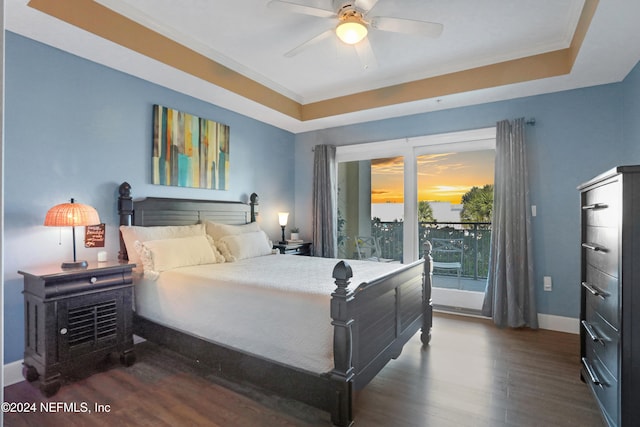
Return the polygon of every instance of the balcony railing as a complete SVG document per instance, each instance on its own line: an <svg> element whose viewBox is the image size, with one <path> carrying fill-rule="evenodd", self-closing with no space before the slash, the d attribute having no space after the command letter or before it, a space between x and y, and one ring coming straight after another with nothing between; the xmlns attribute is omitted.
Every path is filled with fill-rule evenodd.
<svg viewBox="0 0 640 427"><path fill-rule="evenodd" d="M491 233L491 223L483 222L453 222L449 223L437 222L424 222L419 224L419 256L423 257L423 243L434 238L451 239L463 239L463 265L461 277L477 279L487 279L488 269ZM374 221L372 225L372 235L378 239L381 249L382 257L401 261L403 248L403 222L382 222ZM438 275L457 275L456 271L437 271Z"/></svg>

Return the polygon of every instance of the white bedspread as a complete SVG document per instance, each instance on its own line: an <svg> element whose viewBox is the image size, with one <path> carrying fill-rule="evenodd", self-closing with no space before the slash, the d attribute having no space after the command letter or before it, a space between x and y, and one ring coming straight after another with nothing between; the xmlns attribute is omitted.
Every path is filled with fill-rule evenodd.
<svg viewBox="0 0 640 427"><path fill-rule="evenodd" d="M269 359L316 373L324 373L333 369L333 329L330 316L330 295L335 289L332 271L338 260L284 255L270 255L229 263L183 267L161 273L157 281L137 280L135 287L136 310L139 315L157 323ZM350 288L402 267L403 265L349 260L354 274Z"/></svg>

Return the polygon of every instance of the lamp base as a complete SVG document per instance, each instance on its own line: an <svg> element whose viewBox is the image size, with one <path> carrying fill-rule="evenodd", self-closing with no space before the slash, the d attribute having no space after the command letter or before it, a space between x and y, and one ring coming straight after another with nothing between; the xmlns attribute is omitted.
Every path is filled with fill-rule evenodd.
<svg viewBox="0 0 640 427"><path fill-rule="evenodd" d="M88 266L88 262L85 260L81 260L79 261L62 262L61 267L63 269L86 269Z"/></svg>

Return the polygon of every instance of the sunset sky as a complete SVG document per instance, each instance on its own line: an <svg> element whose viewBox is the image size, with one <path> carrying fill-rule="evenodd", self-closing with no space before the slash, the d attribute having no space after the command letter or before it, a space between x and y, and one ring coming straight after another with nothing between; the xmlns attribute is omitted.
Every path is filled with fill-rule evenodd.
<svg viewBox="0 0 640 427"><path fill-rule="evenodd" d="M474 186L480 187L486 184L493 184L495 150L484 150L471 152L449 153L425 155L418 157L418 200L437 201L449 201L456 204L461 203L461 197ZM372 203L400 203L404 202L403 189L403 157L372 160Z"/></svg>

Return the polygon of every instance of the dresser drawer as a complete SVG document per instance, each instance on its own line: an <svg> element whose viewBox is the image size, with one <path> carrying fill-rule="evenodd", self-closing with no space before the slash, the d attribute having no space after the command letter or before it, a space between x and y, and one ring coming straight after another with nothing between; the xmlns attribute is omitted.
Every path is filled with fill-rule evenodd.
<svg viewBox="0 0 640 427"><path fill-rule="evenodd" d="M603 273L591 265L586 265L585 280L582 284L583 290L585 294L585 302L586 306L591 308L592 311L598 313L610 324L618 330L620 325L619 320L619 280L615 277Z"/></svg>
<svg viewBox="0 0 640 427"><path fill-rule="evenodd" d="M584 224L586 225L615 227L617 224L620 206L620 188L618 182L613 182L608 184L598 187L587 192L584 196L582 208L584 219Z"/></svg>
<svg viewBox="0 0 640 427"><path fill-rule="evenodd" d="M590 356L596 356L607 369L613 378L618 379L618 371L619 363L618 359L619 351L619 333L607 323L596 313L591 313L587 309L587 318L581 322L581 327L585 330L586 354Z"/></svg>
<svg viewBox="0 0 640 427"><path fill-rule="evenodd" d="M587 226L585 232L585 241L581 244L585 252L587 264L611 276L618 278L618 267L619 269L618 255L619 251L618 246L618 232L617 228Z"/></svg>
<svg viewBox="0 0 640 427"><path fill-rule="evenodd" d="M610 425L618 425L618 382L608 372L600 360L596 357L585 357L581 360L586 373L585 380L590 386L597 398L605 417L608 421ZM594 378L591 378L590 372L593 374Z"/></svg>

